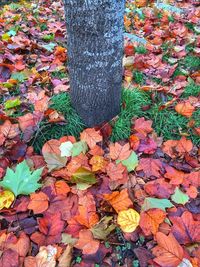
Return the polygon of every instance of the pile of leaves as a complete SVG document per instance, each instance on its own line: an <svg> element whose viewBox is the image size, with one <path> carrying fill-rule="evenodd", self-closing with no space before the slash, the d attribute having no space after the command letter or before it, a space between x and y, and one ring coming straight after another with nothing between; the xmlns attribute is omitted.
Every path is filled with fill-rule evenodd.
<svg viewBox="0 0 200 267"><path fill-rule="evenodd" d="M4 6L0 11L0 146L0 266L51 267L83 266L87 267L110 266L129 266L196 267L200 266L200 176L199 126L199 42L197 21L200 15L194 3L181 2L162 5L151 1L127 1L126 6L125 26L127 31L125 46L124 67L124 86L127 90L123 94L122 112L117 120L99 127L86 129L72 109L67 94L69 90L69 80L67 72L66 33L62 2L48 1L19 2Z"/></svg>

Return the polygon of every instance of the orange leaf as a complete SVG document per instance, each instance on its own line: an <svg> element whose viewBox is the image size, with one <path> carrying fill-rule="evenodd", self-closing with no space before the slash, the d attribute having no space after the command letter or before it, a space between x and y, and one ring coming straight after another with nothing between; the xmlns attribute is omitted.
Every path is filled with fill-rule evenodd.
<svg viewBox="0 0 200 267"><path fill-rule="evenodd" d="M66 182L61 180L59 182L58 180L55 184L55 188L57 195L66 195L69 191L70 193L70 188Z"/></svg>
<svg viewBox="0 0 200 267"><path fill-rule="evenodd" d="M79 233L79 239L75 246L77 248L82 250L83 254L92 254L96 253L99 248L100 242L96 240L94 240L93 236L90 230L81 230Z"/></svg>
<svg viewBox="0 0 200 267"><path fill-rule="evenodd" d="M89 162L92 166L92 170L93 172L98 171L100 170L105 171L105 167L107 166L107 162L104 158L104 157L96 155L92 157Z"/></svg>
<svg viewBox="0 0 200 267"><path fill-rule="evenodd" d="M45 193L41 192L37 193L32 193L30 196L31 201L30 202L28 206L28 210L29 209L33 210L34 214L38 214L43 212L48 209L48 202L49 198L48 197Z"/></svg>
<svg viewBox="0 0 200 267"><path fill-rule="evenodd" d="M111 194L104 194L103 196L105 200L107 200L116 211L118 213L120 211L128 209L133 203L129 197L127 189L123 189L121 192L115 191Z"/></svg>
<svg viewBox="0 0 200 267"><path fill-rule="evenodd" d="M177 170L174 168L170 166L166 166L165 168L167 172L166 172L164 176L166 176L164 177L170 179L170 184L177 185L183 184L182 183L185 176L185 173L181 171Z"/></svg>
<svg viewBox="0 0 200 267"><path fill-rule="evenodd" d="M99 131L97 131L93 128L89 128L85 130L80 134L80 139L86 142L91 149L95 147L96 143L101 142L102 140L102 136L101 136Z"/></svg>
<svg viewBox="0 0 200 267"><path fill-rule="evenodd" d="M116 160L123 160L127 159L130 155L131 153L130 149L130 145L128 143L124 145L120 145L119 143L114 143L116 144L110 144L110 155L111 159Z"/></svg>
<svg viewBox="0 0 200 267"><path fill-rule="evenodd" d="M184 254L183 248L181 247L171 232L167 237L164 233L159 232L156 234L156 238L158 245L159 246L154 247L152 251L156 258L153 260L162 267L176 267L182 262Z"/></svg>
<svg viewBox="0 0 200 267"><path fill-rule="evenodd" d="M177 145L176 149L179 153L179 154L183 155L182 154L188 153L192 150L193 146L192 142L191 140L187 140L186 137L183 136L177 143Z"/></svg>
<svg viewBox="0 0 200 267"><path fill-rule="evenodd" d="M189 101L185 101L181 103L178 103L175 107L176 112L188 118L190 118L192 115L195 109L191 104Z"/></svg>
<svg viewBox="0 0 200 267"><path fill-rule="evenodd" d="M140 224L139 224L143 231L146 236L153 234L154 236L158 231L159 225L163 222L166 217L166 213L163 210L155 208L156 209L151 209L147 211L141 213L140 218Z"/></svg>
<svg viewBox="0 0 200 267"><path fill-rule="evenodd" d="M99 221L99 218L96 212L96 204L93 195L90 193L86 193L88 194L79 197L79 206L78 208L79 214L74 217L74 218L78 223L87 227L87 228L91 228L94 225Z"/></svg>

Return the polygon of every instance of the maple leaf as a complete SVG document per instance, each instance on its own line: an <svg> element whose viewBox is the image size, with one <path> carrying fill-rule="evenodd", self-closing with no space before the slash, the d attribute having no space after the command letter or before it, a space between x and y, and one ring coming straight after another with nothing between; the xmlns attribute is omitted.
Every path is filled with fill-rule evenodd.
<svg viewBox="0 0 200 267"><path fill-rule="evenodd" d="M139 164L138 168L141 168L144 172L147 178L148 177L154 176L156 177L160 177L160 171L162 166L162 162L158 159L146 158L141 158L139 162Z"/></svg>
<svg viewBox="0 0 200 267"><path fill-rule="evenodd" d="M105 167L106 167L108 163L104 158L104 157L96 155L92 157L89 162L92 166L92 171L95 172L101 170L102 172L105 171Z"/></svg>
<svg viewBox="0 0 200 267"><path fill-rule="evenodd" d="M112 190L116 189L119 185L124 184L127 180L127 176L126 167L122 165L122 163L117 164L117 165L112 162L111 162L107 165L106 169L107 173L110 178L109 185L111 189Z"/></svg>
<svg viewBox="0 0 200 267"><path fill-rule="evenodd" d="M156 239L158 244L158 246L154 247L152 251L153 253L156 257L154 260L156 263L163 267L176 267L182 262L184 254L183 248L181 247L173 235L173 234L170 233L168 236L160 232L159 231L156 235Z"/></svg>
<svg viewBox="0 0 200 267"><path fill-rule="evenodd" d="M143 231L146 236L147 234L147 236L151 234L155 235L158 231L159 225L163 222L166 217L166 213L163 210L155 208L156 209L151 209L147 211L141 213L140 216L140 222L139 224Z"/></svg>
<svg viewBox="0 0 200 267"><path fill-rule="evenodd" d="M121 211L118 213L117 222L120 226L123 232L127 233L131 233L136 229L139 224L140 218L140 214L136 211L135 210L130 208L131 209Z"/></svg>
<svg viewBox="0 0 200 267"><path fill-rule="evenodd" d="M41 187L41 184L37 183L40 178L43 168L38 169L32 172L31 172L27 163L25 159L23 162L19 163L16 167L15 173L12 169L8 168L7 169L3 181L0 182L0 186L13 192L15 196L17 196L21 194L28 195L33 192L34 192L39 188Z"/></svg>
<svg viewBox="0 0 200 267"><path fill-rule="evenodd" d="M119 143L114 143L116 144L110 144L109 149L110 147L110 155L111 159L116 160L121 160L121 161L126 159L130 156L131 152L130 149L130 145L128 143L124 145L120 145Z"/></svg>
<svg viewBox="0 0 200 267"><path fill-rule="evenodd" d="M25 257L27 255L29 248L30 244L30 240L28 236L23 232L21 232L18 238L12 233L10 233L7 237L5 244L4 244L6 249L12 249L12 250L17 252L20 257Z"/></svg>
<svg viewBox="0 0 200 267"><path fill-rule="evenodd" d="M137 119L135 122L134 127L133 129L138 133L140 138L143 139L147 136L147 134L152 132L152 127L151 127L153 122L149 120L145 120L145 118L144 117Z"/></svg>
<svg viewBox="0 0 200 267"><path fill-rule="evenodd" d="M189 244L197 242L200 242L200 222L198 221L194 221L192 214L188 211L185 211L182 215L177 217L178 216L170 216L170 220L171 220L173 224L172 228L172 232L173 234L179 242L181 244Z"/></svg>
<svg viewBox="0 0 200 267"><path fill-rule="evenodd" d="M48 209L48 202L49 198L48 197L45 193L41 192L37 193L32 193L30 196L31 201L30 202L28 206L28 210L29 209L33 210L34 214L42 213L43 212Z"/></svg>
<svg viewBox="0 0 200 267"><path fill-rule="evenodd" d="M89 129L85 129L80 135L80 138L81 140L86 142L91 149L95 147L96 143L101 142L103 138L102 137L100 134L100 132L95 130L94 128L87 128Z"/></svg>

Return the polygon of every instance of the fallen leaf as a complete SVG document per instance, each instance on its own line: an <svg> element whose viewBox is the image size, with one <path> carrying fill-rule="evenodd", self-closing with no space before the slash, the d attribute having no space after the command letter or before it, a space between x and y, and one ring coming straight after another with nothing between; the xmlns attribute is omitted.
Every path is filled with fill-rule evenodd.
<svg viewBox="0 0 200 267"><path fill-rule="evenodd" d="M183 101L185 102L178 103L175 107L176 112L188 118L190 118L192 115L195 109L195 107L193 107L189 101Z"/></svg>
<svg viewBox="0 0 200 267"><path fill-rule="evenodd" d="M175 206L167 199L163 199L153 198L148 197L147 199L146 197L142 206L142 211L146 211L150 209L156 208L160 209L164 211L166 211L166 208L170 208Z"/></svg>
<svg viewBox="0 0 200 267"><path fill-rule="evenodd" d="M122 230L123 232L128 233L132 233L136 229L139 224L140 218L140 214L136 211L133 209L127 209L129 210L125 210L121 211L118 213L117 222Z"/></svg>
<svg viewBox="0 0 200 267"><path fill-rule="evenodd" d="M184 193L183 193L177 186L173 195L171 195L171 198L175 203L185 205L189 200L189 199L188 195Z"/></svg>
<svg viewBox="0 0 200 267"><path fill-rule="evenodd" d="M7 208L8 209L11 205L13 202L15 198L14 194L10 191L6 190L2 191L0 193L0 210L4 208Z"/></svg>
<svg viewBox="0 0 200 267"><path fill-rule="evenodd" d="M130 156L131 152L130 149L130 145L128 143L124 145L120 145L119 143L111 143L109 147L110 149L110 158L114 160L121 160L121 161L126 159Z"/></svg>
<svg viewBox="0 0 200 267"><path fill-rule="evenodd" d="M200 242L200 222L194 220L192 215L189 211L185 211L182 215L177 217L178 216L170 216L170 220L173 224L172 229L173 236L174 235L180 244L189 244L197 242Z"/></svg>
<svg viewBox="0 0 200 267"><path fill-rule="evenodd" d="M170 233L168 236L160 232L159 231L156 235L156 239L158 244L156 247L154 247L152 251L153 253L156 257L154 260L156 263L162 267L176 267L182 262L184 254L183 248L181 247L173 235L173 234Z"/></svg>
<svg viewBox="0 0 200 267"><path fill-rule="evenodd" d="M74 183L78 183L76 184L82 183L91 185L96 183L96 178L94 173L82 167L81 167L77 169L75 173L74 172L71 178L71 182Z"/></svg>
<svg viewBox="0 0 200 267"><path fill-rule="evenodd" d="M71 266L72 256L72 246L68 245L65 249L61 256L59 257L58 261L59 263L58 262L58 267L69 267Z"/></svg>
<svg viewBox="0 0 200 267"><path fill-rule="evenodd" d="M30 202L28 206L28 210L29 209L33 210L34 214L37 214L42 213L46 210L48 209L48 203L49 199L47 195L42 192L37 192L39 193L32 193L30 196Z"/></svg>
<svg viewBox="0 0 200 267"><path fill-rule="evenodd" d="M47 164L49 171L51 171L55 169L59 169L66 166L67 161L67 157L63 157L61 156L61 152L59 148L60 146L60 141L55 139L51 139L44 144L42 148L42 153Z"/></svg>
<svg viewBox="0 0 200 267"><path fill-rule="evenodd" d="M156 209L151 209L147 211L141 213L140 216L140 222L139 224L142 230L146 236L153 234L154 235L158 232L159 226L163 222L166 217L166 213L163 210L155 208Z"/></svg>
<svg viewBox="0 0 200 267"><path fill-rule="evenodd" d="M91 148L95 147L96 143L100 142L102 141L102 137L99 132L100 131L97 131L93 128L89 128L85 130L80 134L80 137L81 141L85 141L90 148L93 149Z"/></svg>
<svg viewBox="0 0 200 267"><path fill-rule="evenodd" d="M98 240L94 240L93 236L90 230L81 230L79 233L79 239L77 243L75 245L76 248L81 249L83 254L92 254L96 253L99 248L100 243L99 242Z"/></svg>
<svg viewBox="0 0 200 267"><path fill-rule="evenodd" d="M138 119L135 122L134 127L133 129L138 133L140 138L143 139L147 136L147 134L151 133L153 130L151 126L152 126L152 121L148 120L144 120L146 119L143 117Z"/></svg>
<svg viewBox="0 0 200 267"><path fill-rule="evenodd" d="M104 199L108 201L116 211L118 213L120 211L126 210L133 204L128 194L128 193L127 189L124 189L119 192L120 191L115 191L110 194L105 194L103 195Z"/></svg>

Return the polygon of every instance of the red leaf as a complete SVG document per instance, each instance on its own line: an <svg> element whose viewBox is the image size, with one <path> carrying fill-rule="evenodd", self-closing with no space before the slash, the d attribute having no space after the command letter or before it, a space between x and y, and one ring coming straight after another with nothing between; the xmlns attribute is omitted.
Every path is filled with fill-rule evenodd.
<svg viewBox="0 0 200 267"><path fill-rule="evenodd" d="M156 235L156 239L158 244L158 246L154 247L152 251L156 258L153 260L162 267L176 267L182 262L184 254L183 248L182 248L174 237L171 233L167 236L164 234L160 232L159 231Z"/></svg>

